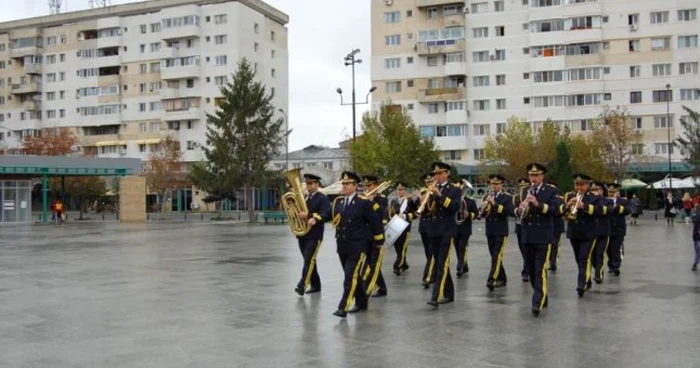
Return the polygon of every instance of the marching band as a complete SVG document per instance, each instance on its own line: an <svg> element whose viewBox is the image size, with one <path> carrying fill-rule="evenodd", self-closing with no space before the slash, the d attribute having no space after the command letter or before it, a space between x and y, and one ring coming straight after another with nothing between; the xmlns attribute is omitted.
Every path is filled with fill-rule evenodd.
<svg viewBox="0 0 700 368"><path fill-rule="evenodd" d="M412 222L418 220L420 238L424 248L426 259L421 282L424 288L433 287L427 304L434 308L455 301L455 289L450 270L451 248L455 248L457 259L456 275L459 279L469 272L468 247L474 221L484 220L486 241L492 259L486 285L490 292L507 285L507 278L503 260L509 232L509 218L514 216L516 237L523 261L520 278L532 286L532 314L537 317L549 304L547 274L557 270L562 234L566 233L573 249L578 270L576 292L580 298L592 287L592 279L599 283L603 282L606 257L608 272L619 277L626 229L625 216L629 214L627 201L619 196L619 184L594 181L583 173L573 175L575 191L560 196L556 183L544 180L548 169L537 162L523 168L528 177L518 179L518 191L513 197L503 189L507 179L499 174L489 175L490 190L482 199L480 207L468 194L471 184L462 178L450 177L451 166L443 162L434 162L431 171L420 178L423 189L408 195L408 182L381 181L377 175L362 176L347 170L341 176L342 194L331 203L319 190L321 178L312 174L305 174L306 194L301 191L299 168L284 173L293 190L282 195L282 204L289 218L289 225L298 242L303 261L301 278L294 291L300 296L322 290L316 259L323 240L325 222L331 222L335 228L337 250L344 272L343 293L334 316L342 317L368 309L368 298L388 296L387 286L381 269L385 250L393 245L396 254L392 272L397 276L404 275L409 268L407 254ZM388 202L385 192L394 188L398 197ZM362 195L358 190L362 183L364 188Z"/></svg>

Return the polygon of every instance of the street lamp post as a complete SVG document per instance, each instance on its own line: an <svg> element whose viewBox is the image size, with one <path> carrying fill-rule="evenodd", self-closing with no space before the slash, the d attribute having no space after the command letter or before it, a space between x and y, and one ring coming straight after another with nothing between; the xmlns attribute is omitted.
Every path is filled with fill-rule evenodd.
<svg viewBox="0 0 700 368"><path fill-rule="evenodd" d="M291 132L288 128L288 117L284 110L281 107L277 110L284 116L285 120L285 150L286 148L285 157L285 170L289 170L288 162L289 146L289 135Z"/></svg>
<svg viewBox="0 0 700 368"><path fill-rule="evenodd" d="M672 147L671 142L671 122L670 107L671 93L672 93L670 84L666 84L666 91L667 113L667 123L668 145L668 160L669 188L672 192L673 189L672 184L672 160L671 151Z"/></svg>
<svg viewBox="0 0 700 368"><path fill-rule="evenodd" d="M376 90L376 87L372 87L367 94L364 102L356 102L355 77L355 64L363 63L361 59L356 58L356 56L360 51L359 49L355 49L347 55L344 60L345 61L344 66L351 66L352 72L352 99L351 103L343 103L342 89L337 87L336 92L340 95L341 101L341 106L352 105L352 114L353 142L355 142L356 136L356 105L361 105L369 103L368 99L370 94Z"/></svg>

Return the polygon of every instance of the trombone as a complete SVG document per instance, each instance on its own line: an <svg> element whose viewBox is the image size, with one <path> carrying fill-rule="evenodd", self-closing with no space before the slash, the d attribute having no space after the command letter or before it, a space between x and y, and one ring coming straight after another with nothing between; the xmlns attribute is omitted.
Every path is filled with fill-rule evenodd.
<svg viewBox="0 0 700 368"><path fill-rule="evenodd" d="M369 198L378 194L380 194L384 192L391 187L392 183L390 179L379 184L377 187L370 191L365 193L364 195Z"/></svg>
<svg viewBox="0 0 700 368"><path fill-rule="evenodd" d="M435 186L437 180L433 179L428 182L428 184L425 189L424 188L425 193L416 212L419 216L420 215L425 211L427 204L429 200L432 196L432 191Z"/></svg>

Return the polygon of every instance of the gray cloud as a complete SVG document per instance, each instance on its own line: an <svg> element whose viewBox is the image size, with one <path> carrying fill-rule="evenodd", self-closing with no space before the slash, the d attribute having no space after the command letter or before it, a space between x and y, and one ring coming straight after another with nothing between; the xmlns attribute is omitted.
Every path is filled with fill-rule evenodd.
<svg viewBox="0 0 700 368"><path fill-rule="evenodd" d="M334 146L352 132L351 107L340 107L336 88L342 88L348 102L350 97L351 83L350 68L343 65L343 57L354 48L360 48L363 61L356 69L356 84L358 100L362 100L370 86L370 1L328 0L265 0L271 5L290 15L289 32L290 69L289 84L290 106L289 110L290 128L294 129L290 139L290 150L299 149L311 144L322 144ZM18 0L0 0L0 5L4 11L0 13L0 21L45 15L49 12L46 0L22 0L23 6L17 6ZM68 12L89 8L89 0L68 0ZM359 127L360 116L368 109L368 105L360 105L357 110ZM128 0L111 0L113 5L133 2Z"/></svg>

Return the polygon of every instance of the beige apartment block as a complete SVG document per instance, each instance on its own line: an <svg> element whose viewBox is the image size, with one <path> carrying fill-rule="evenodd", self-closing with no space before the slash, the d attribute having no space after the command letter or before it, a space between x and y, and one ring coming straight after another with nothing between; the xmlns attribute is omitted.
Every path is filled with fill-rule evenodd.
<svg viewBox="0 0 700 368"><path fill-rule="evenodd" d="M134 157L146 160L162 140L168 137L179 140L185 163L203 161L202 147L205 143L206 115L214 113L216 99L221 97L219 88L235 70L239 59L246 56L257 69L259 79L270 89L275 91L274 106L288 111L288 56L287 15L260 0L153 0L108 7L0 23L0 145L7 149L20 149L23 136L39 134L42 129L68 127L76 132L83 152L101 157Z"/></svg>
<svg viewBox="0 0 700 368"><path fill-rule="evenodd" d="M606 106L626 108L633 117L632 126L644 133L645 143L640 149L647 155L660 160L668 158L668 131L674 137L681 133L680 120L685 114L683 106L700 109L700 87L698 38L700 34L699 1L693 0L378 0L372 2L371 20L372 38L372 80L377 89L374 95L374 104L390 101L407 109L424 134L434 138L445 160L474 165L484 156L484 140L503 131L510 116L522 117L538 130L548 118L576 132L587 132ZM683 159L680 154L673 152L673 160Z"/></svg>

